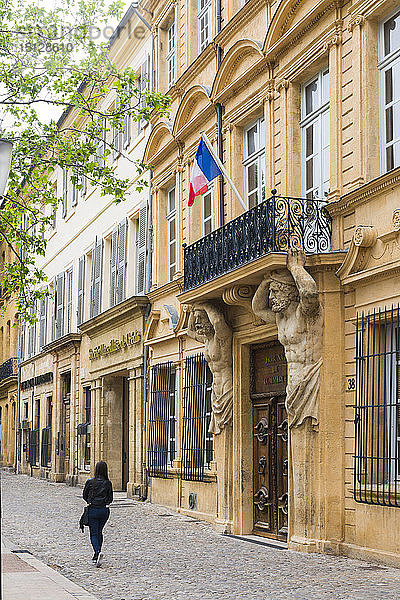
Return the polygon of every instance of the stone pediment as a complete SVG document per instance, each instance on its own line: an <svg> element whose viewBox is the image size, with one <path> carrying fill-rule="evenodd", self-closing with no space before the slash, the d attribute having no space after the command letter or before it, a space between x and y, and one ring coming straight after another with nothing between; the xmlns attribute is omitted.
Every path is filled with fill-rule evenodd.
<svg viewBox="0 0 400 600"><path fill-rule="evenodd" d="M384 234L379 235L374 226L359 225L355 229L351 243L346 257L337 274L343 284L349 284L354 282L371 278L385 278L393 275L393 271L400 272L400 209L394 210L392 221L392 229Z"/></svg>

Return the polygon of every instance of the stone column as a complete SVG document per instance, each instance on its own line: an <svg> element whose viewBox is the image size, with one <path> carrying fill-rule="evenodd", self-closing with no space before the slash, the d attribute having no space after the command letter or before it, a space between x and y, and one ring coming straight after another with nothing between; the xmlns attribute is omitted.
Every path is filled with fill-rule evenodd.
<svg viewBox="0 0 400 600"><path fill-rule="evenodd" d="M233 438L232 425L226 425L220 434L214 436L214 446L215 458L217 465L217 492L218 496L217 503L217 518L215 522L216 528L220 533L231 533L232 529L233 511Z"/></svg>
<svg viewBox="0 0 400 600"><path fill-rule="evenodd" d="M140 489L140 495L143 496L145 491L144 471L145 459L144 435L143 426L145 418L143 404L143 378L142 367L140 367L129 371L129 437L129 480L127 484L127 493L130 498L135 494L135 491Z"/></svg>

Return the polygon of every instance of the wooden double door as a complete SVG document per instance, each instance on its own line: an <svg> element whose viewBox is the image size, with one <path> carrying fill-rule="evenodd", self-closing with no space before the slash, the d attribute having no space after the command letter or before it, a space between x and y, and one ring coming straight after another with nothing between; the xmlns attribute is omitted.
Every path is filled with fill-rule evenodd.
<svg viewBox="0 0 400 600"><path fill-rule="evenodd" d="M275 342L252 347L251 356L251 391L253 435L253 491L254 533L282 540L287 540L288 510L288 425L285 404L285 394L287 378L287 367L283 348L279 342Z"/></svg>

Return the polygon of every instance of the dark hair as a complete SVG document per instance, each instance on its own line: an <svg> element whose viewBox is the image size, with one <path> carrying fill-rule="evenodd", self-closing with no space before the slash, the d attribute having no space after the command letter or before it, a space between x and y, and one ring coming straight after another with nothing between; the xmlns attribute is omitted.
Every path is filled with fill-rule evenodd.
<svg viewBox="0 0 400 600"><path fill-rule="evenodd" d="M108 470L107 463L104 461L100 461L96 463L95 469L95 473L94 478L98 478L101 477L107 480L109 479L108 476Z"/></svg>

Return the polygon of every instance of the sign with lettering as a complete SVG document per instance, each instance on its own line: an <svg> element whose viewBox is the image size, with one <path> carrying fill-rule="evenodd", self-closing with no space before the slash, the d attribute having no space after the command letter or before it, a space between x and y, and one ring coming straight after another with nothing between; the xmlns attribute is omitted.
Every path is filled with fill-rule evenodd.
<svg viewBox="0 0 400 600"><path fill-rule="evenodd" d="M141 342L142 337L140 331L136 331L123 335L121 340L116 339L112 339L107 343L99 345L94 348L89 350L89 358L91 361L96 360L102 357L107 356L113 353L122 351L127 348L131 346L135 345Z"/></svg>
<svg viewBox="0 0 400 600"><path fill-rule="evenodd" d="M278 393L280 394L285 393L287 382L287 365L283 347L280 343L276 342L255 349L253 356L254 364L254 393L259 394L265 394L272 395Z"/></svg>
<svg viewBox="0 0 400 600"><path fill-rule="evenodd" d="M21 388L22 390L26 390L32 388L36 386L42 385L46 383L50 383L53 382L53 374L52 372L48 372L41 375L39 375L28 380L21 382Z"/></svg>

